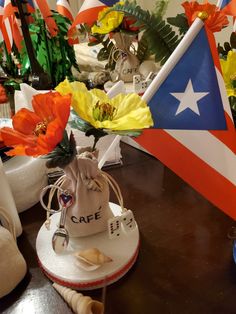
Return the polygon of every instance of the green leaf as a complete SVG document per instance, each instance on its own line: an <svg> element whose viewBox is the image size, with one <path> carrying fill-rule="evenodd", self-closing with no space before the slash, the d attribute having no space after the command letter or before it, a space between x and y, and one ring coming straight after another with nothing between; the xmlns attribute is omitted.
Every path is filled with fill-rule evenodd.
<svg viewBox="0 0 236 314"><path fill-rule="evenodd" d="M230 44L232 48L232 49L236 49L236 33L234 32L232 32L230 38Z"/></svg>
<svg viewBox="0 0 236 314"><path fill-rule="evenodd" d="M126 130L122 131L107 131L109 135L110 134L123 136L138 137L142 132L142 130Z"/></svg>
<svg viewBox="0 0 236 314"><path fill-rule="evenodd" d="M70 134L70 138L68 138L68 135L66 131L64 131L63 139L62 140L51 153L48 154L44 157L49 160L46 163L46 167L51 168L58 167L63 168L71 162L74 158L76 154L76 145L73 133Z"/></svg>
<svg viewBox="0 0 236 314"><path fill-rule="evenodd" d="M158 16L163 17L163 16L166 12L169 2L169 0L162 0L160 1L156 1L154 12L155 16Z"/></svg>
<svg viewBox="0 0 236 314"><path fill-rule="evenodd" d="M105 13L107 14L112 11L123 12L126 16L136 20L140 24L143 31L143 36L149 46L150 53L155 55L156 62L162 62L168 59L178 44L180 40L172 29L170 25L165 22L160 15L151 14L149 11L144 10L134 2L125 1L123 5L119 3L116 4Z"/></svg>
<svg viewBox="0 0 236 314"><path fill-rule="evenodd" d="M180 14L176 14L178 15L175 17L171 17L167 18L167 22L172 25L179 28L179 32L182 36L183 35L187 32L189 28L188 21L184 13Z"/></svg>

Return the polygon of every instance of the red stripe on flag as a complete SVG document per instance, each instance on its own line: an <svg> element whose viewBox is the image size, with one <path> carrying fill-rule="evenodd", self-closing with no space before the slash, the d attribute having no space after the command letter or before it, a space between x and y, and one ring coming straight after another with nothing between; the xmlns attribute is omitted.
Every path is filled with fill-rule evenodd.
<svg viewBox="0 0 236 314"><path fill-rule="evenodd" d="M104 8L107 6L96 6L98 7L90 8L88 9L78 13L72 25L72 27L76 26L77 24L81 24L85 23L91 25L96 21L98 17L98 13Z"/></svg>
<svg viewBox="0 0 236 314"><path fill-rule="evenodd" d="M210 131L210 133L220 140L222 142L236 154L236 134L235 127L234 123L227 113L225 111L225 117L227 126L227 130L218 130ZM207 37L209 42L209 46L211 50L213 61L215 65L220 72L222 75L222 73L218 52L216 48L215 39L215 38L212 32L206 27L205 28Z"/></svg>
<svg viewBox="0 0 236 314"><path fill-rule="evenodd" d="M236 210L235 206L236 202L236 186L220 174L180 143L163 130L153 130L145 130L142 135L135 139L135 140L152 154L157 157L160 161L183 178L189 184L206 198L232 218L236 220Z"/></svg>
<svg viewBox="0 0 236 314"><path fill-rule="evenodd" d="M225 111L225 115L227 127L229 129L225 130L220 130L208 131L217 138L223 143L236 154L236 133L235 126L228 114Z"/></svg>
<svg viewBox="0 0 236 314"><path fill-rule="evenodd" d="M40 11L41 12L47 26L52 37L56 36L58 32L58 28L56 23L54 19L52 17L52 12L51 12L47 3L45 0L36 0L38 6Z"/></svg>
<svg viewBox="0 0 236 314"><path fill-rule="evenodd" d="M212 32L205 26L205 29L209 44L210 50L211 48L211 53L213 60L214 63L217 68L220 72L222 75L221 67L220 63L219 56L218 52L216 48L215 38Z"/></svg>
<svg viewBox="0 0 236 314"><path fill-rule="evenodd" d="M18 10L14 7L13 7L11 3L9 3L5 6L4 7L4 11L3 18L5 19L15 14L13 13L17 11Z"/></svg>
<svg viewBox="0 0 236 314"><path fill-rule="evenodd" d="M222 10L222 12L226 14L227 15L229 15L236 16L236 0L231 0Z"/></svg>
<svg viewBox="0 0 236 314"><path fill-rule="evenodd" d="M19 27L15 18L16 17L12 17L12 32L13 38L18 50L19 50L20 52L23 47L22 45L23 37L20 31Z"/></svg>
<svg viewBox="0 0 236 314"><path fill-rule="evenodd" d="M58 13L59 13L64 16L68 18L68 20L69 18L71 22L73 21L73 17L71 13L66 7L61 5L57 5L57 9Z"/></svg>
<svg viewBox="0 0 236 314"><path fill-rule="evenodd" d="M1 29L2 35L4 39L5 44L8 52L9 53L11 52L12 46L11 38L12 34L11 34L7 31L4 21L1 26Z"/></svg>

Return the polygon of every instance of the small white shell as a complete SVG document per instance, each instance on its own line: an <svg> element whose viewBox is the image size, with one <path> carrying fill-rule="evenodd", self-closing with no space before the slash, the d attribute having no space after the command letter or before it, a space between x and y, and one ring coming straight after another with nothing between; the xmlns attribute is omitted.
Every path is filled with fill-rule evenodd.
<svg viewBox="0 0 236 314"><path fill-rule="evenodd" d="M91 249L82 250L84 251L75 252L74 255L76 258L76 264L79 268L80 267L85 270L90 271L94 270L100 267L105 263L111 262L113 260L112 259L104 254L96 248L89 248Z"/></svg>
<svg viewBox="0 0 236 314"><path fill-rule="evenodd" d="M77 292L76 291L66 287L60 285L56 283L51 284L55 289L63 298L68 304L76 314L103 314L104 312L104 307L102 303L98 301L94 300L90 297Z"/></svg>

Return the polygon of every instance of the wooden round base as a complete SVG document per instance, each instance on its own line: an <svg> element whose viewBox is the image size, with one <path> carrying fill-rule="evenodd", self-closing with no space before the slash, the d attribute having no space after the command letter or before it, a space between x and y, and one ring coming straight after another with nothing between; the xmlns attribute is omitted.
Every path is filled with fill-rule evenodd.
<svg viewBox="0 0 236 314"><path fill-rule="evenodd" d="M51 216L51 221L50 230L47 230L44 223L39 231L36 241L36 248L39 264L45 274L53 281L70 288L81 290L89 290L99 288L105 285L108 285L116 281L125 275L135 262L139 251L139 235L138 226L130 232L126 232L123 228L119 238L109 239L108 232L107 231L90 236L70 239L68 247L62 254L57 254L53 251L51 242L53 234L57 228L60 216L61 214L57 213ZM106 263L99 268L93 271L86 271L75 265L75 257L72 255L77 251L85 250L90 248L97 248L106 255L112 258L112 262ZM113 203L110 203L110 207L115 217L121 215L121 207Z"/></svg>

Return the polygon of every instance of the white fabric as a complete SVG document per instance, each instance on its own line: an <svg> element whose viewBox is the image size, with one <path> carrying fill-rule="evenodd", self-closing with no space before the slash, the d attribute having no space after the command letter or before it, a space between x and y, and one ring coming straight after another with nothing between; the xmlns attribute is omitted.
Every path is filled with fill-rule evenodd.
<svg viewBox="0 0 236 314"><path fill-rule="evenodd" d="M1 280L0 289L0 298L6 295L12 291L23 278L25 276L27 268L26 263L24 259L17 246L16 241L14 237L14 222L8 212L4 208L0 208L0 220L3 225L4 226L0 226L0 250L1 254L0 263L0 276Z"/></svg>

